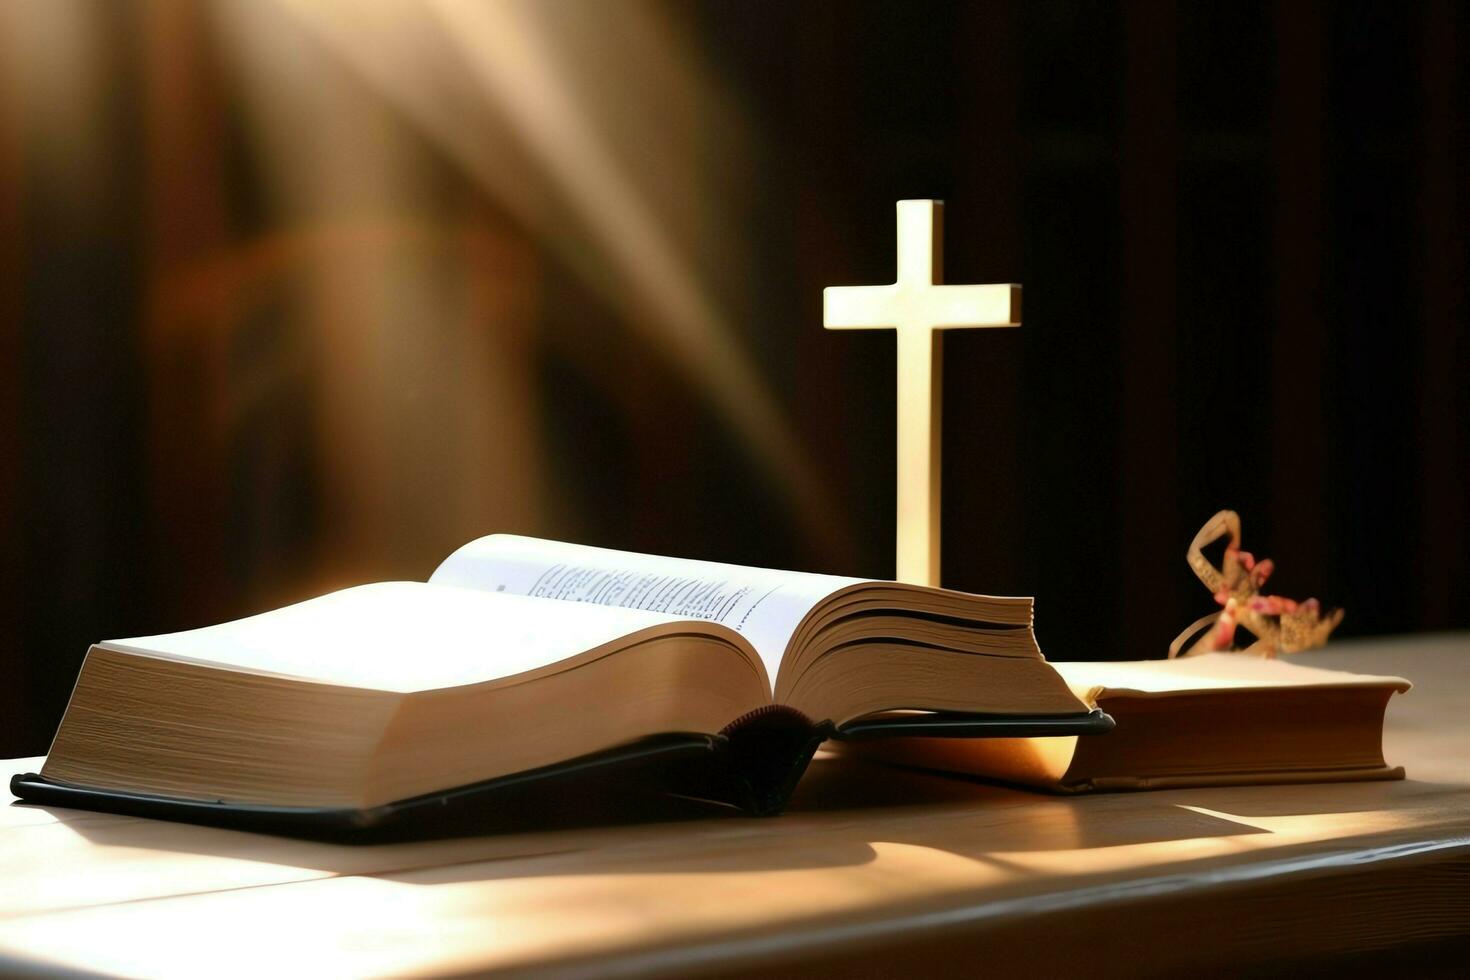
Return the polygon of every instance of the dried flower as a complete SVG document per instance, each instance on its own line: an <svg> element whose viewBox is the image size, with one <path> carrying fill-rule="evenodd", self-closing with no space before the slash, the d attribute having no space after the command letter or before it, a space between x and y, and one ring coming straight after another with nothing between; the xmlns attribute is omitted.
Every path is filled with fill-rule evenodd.
<svg viewBox="0 0 1470 980"><path fill-rule="evenodd" d="M1192 540L1186 560L1212 594L1221 611L1193 623L1170 644L1169 657L1177 656L1185 640L1209 624L1214 626L1184 655L1233 649L1238 629L1242 627L1257 639L1242 651L1266 657L1323 646L1334 628L1341 622L1344 612L1340 608L1323 617L1319 601L1312 597L1299 602L1285 597L1260 594L1260 589L1275 570L1271 559L1256 559L1254 555L1240 548L1240 519L1234 511L1217 512ZM1202 549L1226 535L1230 536L1220 568L1203 558Z"/></svg>

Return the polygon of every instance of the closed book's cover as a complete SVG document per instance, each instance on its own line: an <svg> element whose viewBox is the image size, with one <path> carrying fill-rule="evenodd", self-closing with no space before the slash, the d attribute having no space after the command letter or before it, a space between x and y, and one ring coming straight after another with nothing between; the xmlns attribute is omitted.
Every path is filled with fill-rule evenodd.
<svg viewBox="0 0 1470 980"><path fill-rule="evenodd" d="M73 785L28 772L11 778L12 794L29 803L104 811L300 837L362 843L411 838L487 832L516 823L518 813L529 821L574 799L672 795L734 807L752 815L770 815L781 811L821 743L829 738L850 741L893 736L955 737L959 738L1099 734L1113 729L1113 719L1098 709L1081 715L1013 716L920 712L855 721L839 728L825 722L815 726L787 708L756 713L719 735L671 733L541 768L370 808L314 808L203 801Z"/></svg>
<svg viewBox="0 0 1470 980"><path fill-rule="evenodd" d="M1065 782L1043 788L1062 794L1080 794L1094 792L1113 792L1256 785L1274 785L1403 780L1406 774L1403 767L1384 764L1375 766L1353 766L1292 770L1248 770L1237 772L1180 774L1145 776L1102 776L1071 782Z"/></svg>

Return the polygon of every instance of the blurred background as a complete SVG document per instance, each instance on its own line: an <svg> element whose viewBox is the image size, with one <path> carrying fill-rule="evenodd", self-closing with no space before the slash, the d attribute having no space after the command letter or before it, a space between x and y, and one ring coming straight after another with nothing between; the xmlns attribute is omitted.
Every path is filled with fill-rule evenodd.
<svg viewBox="0 0 1470 980"><path fill-rule="evenodd" d="M9 0L0 11L0 755L44 752L90 641L206 625L365 580L425 578L454 547L485 532L512 531L627 549L874 577L893 574L893 334L822 330L821 287L893 281L895 200L945 198L948 281L1025 283L1024 327L949 334L945 410L945 583L958 589L1037 596L1038 636L1053 659L1150 658L1213 603L1182 560L1191 534L1221 506L1242 513L1246 548L1277 559L1273 591L1348 608L1339 636L1469 627L1465 200L1467 5L1455 3L1184 3L534 2L307 0Z"/></svg>

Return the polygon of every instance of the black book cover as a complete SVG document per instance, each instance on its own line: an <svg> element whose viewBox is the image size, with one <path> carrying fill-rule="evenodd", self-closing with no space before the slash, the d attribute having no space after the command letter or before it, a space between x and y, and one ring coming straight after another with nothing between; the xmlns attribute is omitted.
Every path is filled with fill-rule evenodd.
<svg viewBox="0 0 1470 980"><path fill-rule="evenodd" d="M10 791L24 802L104 811L300 837L360 843L483 832L518 812L529 817L564 802L569 789L584 797L603 788L620 796L672 794L734 808L756 817L778 813L785 805L820 744L829 738L848 741L898 736L980 738L1102 734L1114 728L1111 717L1097 709L1085 714L1034 716L923 713L856 721L837 728L828 721L815 725L798 713L775 705L742 718L718 735L670 733L545 767L370 808L321 808L240 804L185 799L80 786L47 779L36 773L18 774L11 779Z"/></svg>

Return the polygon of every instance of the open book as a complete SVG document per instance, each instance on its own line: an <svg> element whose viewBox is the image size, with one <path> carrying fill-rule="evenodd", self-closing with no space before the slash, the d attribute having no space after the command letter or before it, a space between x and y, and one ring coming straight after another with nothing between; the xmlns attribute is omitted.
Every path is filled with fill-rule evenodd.
<svg viewBox="0 0 1470 980"><path fill-rule="evenodd" d="M1031 599L981 596L901 584L638 555L505 534L472 541L449 557L426 583L395 582L356 587L238 621L178 633L103 642L91 647L40 778L15 783L17 796L107 806L173 803L175 815L208 819L213 807L260 815L314 812L358 826L401 811L406 800L437 807L465 787L641 756L676 735L676 746L710 755L725 797L757 812L778 808L822 739L908 733L959 736L1106 731L1112 722L1079 699L1043 658L1033 637Z"/></svg>
<svg viewBox="0 0 1470 980"><path fill-rule="evenodd" d="M1080 698L1115 717L1118 729L1107 738L1081 740L1069 737L1005 739L963 744L930 739L908 740L902 747L885 739L865 743L856 751L897 763L975 774L1059 792L1145 789L1216 785L1340 781L1403 778L1403 769L1386 764L1382 748L1383 719L1390 697L1411 687L1403 678L1324 669L1236 653L1214 653L1170 660L1052 664Z"/></svg>

